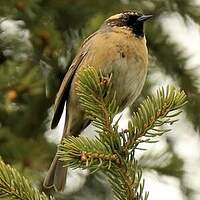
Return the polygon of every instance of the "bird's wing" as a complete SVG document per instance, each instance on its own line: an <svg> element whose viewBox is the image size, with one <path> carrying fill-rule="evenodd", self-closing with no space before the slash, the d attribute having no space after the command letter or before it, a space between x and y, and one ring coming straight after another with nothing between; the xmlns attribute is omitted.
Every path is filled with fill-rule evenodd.
<svg viewBox="0 0 200 200"><path fill-rule="evenodd" d="M61 117L64 107L66 101L67 103L70 88L74 75L79 65L80 65L87 53L87 49L89 48L85 48L90 39L95 35L97 34L95 33L94 33L85 40L82 45L79 51L79 53L75 58L68 70L63 80L59 90L56 96L56 98L54 108L54 114L51 126L52 129L56 127Z"/></svg>

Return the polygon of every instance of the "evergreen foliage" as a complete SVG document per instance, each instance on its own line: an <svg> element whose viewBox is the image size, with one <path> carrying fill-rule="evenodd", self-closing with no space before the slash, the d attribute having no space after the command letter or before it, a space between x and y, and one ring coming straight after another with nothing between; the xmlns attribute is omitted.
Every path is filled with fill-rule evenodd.
<svg viewBox="0 0 200 200"><path fill-rule="evenodd" d="M144 181L141 181L142 177L142 171L135 158L135 151L140 143L146 142L151 143L153 138L169 131L165 129L163 130L157 129L161 126L175 122L173 118L180 114L179 110L186 102L186 96L184 92L168 87L165 93L163 88L157 91L157 95L148 97L140 106L137 112L134 113L131 119L127 130L118 131L118 120L113 126L113 119L117 111L117 107L115 99L115 93L111 92L112 76L106 77L99 73L92 67L87 67L83 72L79 74L79 82L77 82L77 93L80 98L81 105L85 112L88 119L93 121L94 126L98 127L99 138L91 139L81 136L77 137L71 136L67 137L59 147L57 155L60 160L64 161L65 165L74 169L79 168L88 169L93 173L99 170L104 172L112 186L114 197L119 200L147 200L148 193L143 194L144 186ZM15 170L1 161L0 164L0 198L5 197L9 197L15 199L34 199L43 200L48 199L45 194L40 194L38 190L33 188L30 183ZM53 196L49 198L53 200Z"/></svg>
<svg viewBox="0 0 200 200"><path fill-rule="evenodd" d="M37 189L35 189L29 181L24 177L20 175L18 171L8 165L6 165L1 159L0 161L0 199L5 199L12 200L10 199L17 200L56 200L52 197L48 198L44 193L40 193Z"/></svg>
<svg viewBox="0 0 200 200"><path fill-rule="evenodd" d="M173 119L180 113L179 109L186 103L186 97L185 93L174 88L167 87L166 91L162 88L157 91L157 95L148 97L139 107L137 112L133 113L127 130L118 131L118 121L113 125L113 119L117 111L117 106L115 102L115 93L111 92L112 78L104 77L92 67L87 67L79 76L80 81L77 84L77 94L79 95L81 104L86 113L87 118L93 121L94 126L98 128L99 138L93 139L86 138L82 136L76 137L71 136L66 138L61 145L59 145L58 157L69 167L74 169L79 168L89 168L92 173L100 169L107 175L108 179L112 186L115 198L119 200L133 200L146 200L148 196L147 192L143 198L143 191L144 183L141 183L141 177L142 173L137 161L134 159L135 151L140 143L148 142L149 143L156 142L151 139L169 131L168 129L159 129L161 126L174 123L178 119Z"/></svg>

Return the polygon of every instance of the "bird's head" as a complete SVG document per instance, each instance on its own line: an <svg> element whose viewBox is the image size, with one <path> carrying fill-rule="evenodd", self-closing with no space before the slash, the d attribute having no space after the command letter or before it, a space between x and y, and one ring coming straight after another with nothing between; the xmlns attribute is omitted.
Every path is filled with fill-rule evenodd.
<svg viewBox="0 0 200 200"><path fill-rule="evenodd" d="M137 37L143 37L144 35L144 22L152 17L152 15L143 15L143 14L132 11L128 11L118 14L114 15L108 18L105 22L106 25L108 26L115 27L113 26L129 28Z"/></svg>

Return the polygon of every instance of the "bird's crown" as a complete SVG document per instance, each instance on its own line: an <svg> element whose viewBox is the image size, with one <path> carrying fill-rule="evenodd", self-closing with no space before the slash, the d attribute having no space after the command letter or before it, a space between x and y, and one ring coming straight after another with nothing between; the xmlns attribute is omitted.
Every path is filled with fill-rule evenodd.
<svg viewBox="0 0 200 200"><path fill-rule="evenodd" d="M110 17L105 21L109 21L116 20L124 19L130 16L135 16L136 18L140 16L142 16L142 14L140 13L138 13L134 11L127 11L117 14L114 15Z"/></svg>

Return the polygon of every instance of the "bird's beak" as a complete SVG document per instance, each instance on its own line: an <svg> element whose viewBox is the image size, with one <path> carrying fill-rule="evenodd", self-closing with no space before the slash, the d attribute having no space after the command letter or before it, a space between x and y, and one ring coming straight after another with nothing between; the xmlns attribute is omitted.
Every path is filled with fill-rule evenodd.
<svg viewBox="0 0 200 200"><path fill-rule="evenodd" d="M153 15L144 15L140 17L136 20L139 22L143 22L153 17Z"/></svg>

